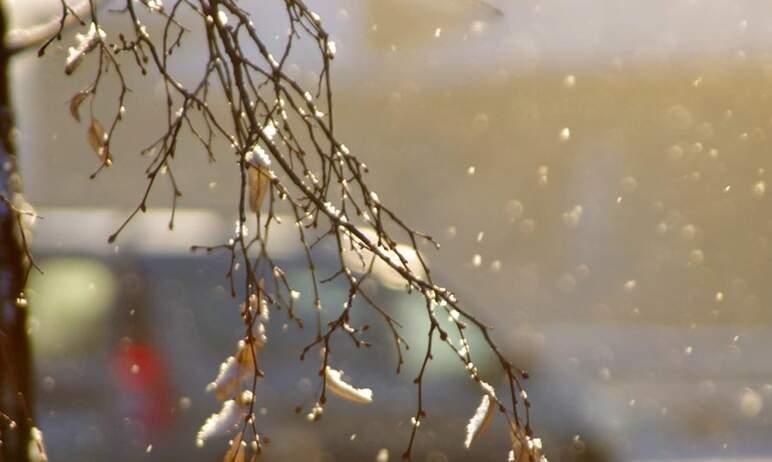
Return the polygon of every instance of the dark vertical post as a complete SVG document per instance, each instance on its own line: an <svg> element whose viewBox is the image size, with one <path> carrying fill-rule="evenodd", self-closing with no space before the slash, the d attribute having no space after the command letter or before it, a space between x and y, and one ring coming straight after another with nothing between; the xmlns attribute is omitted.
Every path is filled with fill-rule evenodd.
<svg viewBox="0 0 772 462"><path fill-rule="evenodd" d="M33 413L32 376L32 365L29 341L27 337L27 304L17 302L23 292L27 263L19 234L19 216L8 202L0 201L0 411L6 416L0 415L0 462L26 462L28 458L28 447ZM21 191L21 182L17 167L16 147L14 141L14 116L11 99L9 65L11 53L3 41L7 31L7 19L4 8L0 3L0 194L10 201Z"/></svg>

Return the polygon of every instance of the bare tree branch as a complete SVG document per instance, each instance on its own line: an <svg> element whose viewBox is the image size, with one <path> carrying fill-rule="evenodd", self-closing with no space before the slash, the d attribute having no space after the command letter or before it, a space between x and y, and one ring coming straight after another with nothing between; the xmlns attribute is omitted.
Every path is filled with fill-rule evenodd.
<svg viewBox="0 0 772 462"><path fill-rule="evenodd" d="M332 339L338 335L349 339L355 348L370 345L364 336L368 326L352 325L350 315L354 309L372 309L390 332L398 355L397 373L407 346L392 312L376 303L363 282L384 279L422 298L429 327L421 369L416 378L417 406L412 418L413 426L404 458L411 459L420 423L427 415L422 385L435 349L448 348L459 361L459 366L480 388L479 393L504 416L518 461L541 459L541 448L530 427L530 405L522 382L528 375L510 363L492 337L490 327L459 302L453 292L435 281L422 249L427 246L439 248L437 241L408 225L395 210L381 202L367 177L368 167L339 140L334 125L332 63L337 49L318 16L300 0L280 0L288 33L275 56L248 13L236 0L173 0L165 5L159 0L125 1L118 13L124 15L131 32L114 37L101 27L93 0L88 33L77 35L77 43L69 49L65 69L70 75L85 58L98 61L89 83L72 97L70 110L76 122L81 120L80 106L88 102L88 141L100 162L92 177L112 165L113 137L123 121L130 80L123 65L136 65L143 75L153 75L162 81L165 100L165 124L141 153L147 157L146 184L133 211L107 241L113 242L146 209L150 194L165 180L171 188L171 213L169 227L173 228L177 199L183 194L173 175L180 137L191 134L211 160L225 155L236 161L232 179L240 185L240 196L233 208L238 217L233 235L224 237L225 243L192 247L209 252L224 252L229 258L228 277L233 297L243 297L237 305L245 327L237 352L225 361L211 387L224 402L222 411L208 419L197 436L200 443L240 422L241 432L235 440L256 455L263 449L261 435L254 418L254 401L259 381L272 375L259 367L258 354L272 332L266 332L265 321L269 311L282 310L300 326L314 322L316 336L303 350L301 361L310 351L319 350L320 391L307 415L316 422L325 410L328 390L360 402L370 402L372 391L340 382L341 373L333 368ZM298 230L298 245L305 257L312 282L314 315L311 320L298 317L294 308L300 295L271 254L271 231L287 215ZM185 85L170 64L170 57L194 29L205 36L207 63L193 85ZM320 63L316 87L308 90L285 70L297 46L315 47ZM494 387L486 382L472 359L479 348L495 356L506 381L504 399L498 398ZM107 78L120 88L111 114L97 113L95 103ZM344 303L324 299L319 286L339 278L349 289ZM334 253L334 271L328 278L318 274L318 256L312 249L325 245ZM466 333L469 328L478 329L484 342L472 346ZM62 32L69 7L63 4L63 16L54 35ZM178 22L183 10L193 17L192 25ZM321 310L334 314L328 323L322 323ZM240 448L230 449L225 457L239 458ZM150 25L162 26L162 34L147 32ZM439 318L447 316L453 328L445 329ZM242 388L244 378L252 378L247 389Z"/></svg>

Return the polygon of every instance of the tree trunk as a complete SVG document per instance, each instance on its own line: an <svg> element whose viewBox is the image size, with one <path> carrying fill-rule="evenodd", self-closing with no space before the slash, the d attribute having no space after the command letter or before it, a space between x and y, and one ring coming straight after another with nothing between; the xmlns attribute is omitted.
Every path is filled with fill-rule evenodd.
<svg viewBox="0 0 772 462"><path fill-rule="evenodd" d="M6 201L0 201L0 444L0 462L24 462L28 460L28 447L33 414L32 373L32 363L27 331L27 303L22 303L27 263L20 235L20 216ZM1 39L6 35L7 27L5 9L0 5L0 48L0 195L12 203L16 195L20 193L21 183L17 168L17 159L14 138L14 118L10 94L9 65L11 54Z"/></svg>

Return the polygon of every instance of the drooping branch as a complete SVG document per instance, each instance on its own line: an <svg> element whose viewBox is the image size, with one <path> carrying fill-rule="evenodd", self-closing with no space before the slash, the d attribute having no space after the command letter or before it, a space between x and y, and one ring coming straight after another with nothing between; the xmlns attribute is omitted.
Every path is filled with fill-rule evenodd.
<svg viewBox="0 0 772 462"><path fill-rule="evenodd" d="M259 379L271 373L260 369L258 356L270 333L264 330L268 313L282 309L301 326L315 321L316 338L303 349L303 359L311 350L320 349L320 392L307 417L317 421L327 403L327 390L346 389L356 401L355 387L340 385L340 372L333 368L332 337L340 335L350 338L355 348L367 345L364 326L351 325L351 312L359 298L380 317L391 334L397 351L399 372L406 344L389 309L376 304L364 281L384 282L422 296L430 326L423 364L417 378L418 400L412 433L404 456L410 459L421 419L426 416L422 382L435 348L449 348L472 380L480 385L480 394L505 417L515 453L527 455L526 461L541 458L539 440L532 437L529 404L522 381L528 375L510 362L491 337L491 328L458 301L453 292L435 281L422 251L425 244L439 249L435 240L404 222L396 211L382 203L367 178L368 167L337 138L333 115L332 63L337 49L318 16L299 0L282 0L288 34L275 56L241 4L233 0L177 0L163 6L160 1L143 0L141 4L126 0L119 13L125 15L132 33L113 38L108 30L102 29L92 2L92 22L68 53L66 69L70 74L90 55L99 61L90 83L72 97L71 110L76 120L81 121L79 108L89 100L89 143L100 161L94 176L111 166L113 135L120 129L127 103L129 74L123 70L124 61L137 65L143 75L154 75L162 81L166 100L165 126L141 153L151 158L146 171L146 185L134 210L108 240L118 240L123 230L146 209L148 200L161 179L169 182L172 191L170 229L181 192L173 174L180 137L191 134L211 160L225 155L236 161L233 177L241 189L234 211L238 217L233 235L225 243L192 248L228 254L230 265L226 273L234 297L243 292L240 309L245 331L235 355L224 362L213 386L226 401L222 411L209 419L199 435L200 441L227 429L232 421L240 422L241 431L228 452L235 458L247 441L255 454L263 449L253 412ZM290 219L298 231L298 246L306 258L313 289L314 320L298 318L293 308L300 295L288 280L284 269L271 256L271 230L284 219ZM186 35L196 30L205 37L207 62L193 85L184 85L169 63L173 51L183 46ZM315 89L304 88L286 69L295 49L302 46L315 47L319 57L319 77ZM480 374L472 359L472 349L488 349L497 359L506 381L506 404ZM120 89L113 113L106 118L94 110L103 80L112 77ZM320 286L340 278L349 289L342 306L321 296ZM329 277L319 274L315 248L325 246L335 253L335 269ZM465 332L470 328L481 331L483 345L471 345ZM454 331L442 327L439 316L449 316ZM194 20L182 24L182 10L192 14ZM336 314L324 325L321 310ZM150 36L151 26L160 26L163 34ZM247 390L238 386L248 375L251 379Z"/></svg>

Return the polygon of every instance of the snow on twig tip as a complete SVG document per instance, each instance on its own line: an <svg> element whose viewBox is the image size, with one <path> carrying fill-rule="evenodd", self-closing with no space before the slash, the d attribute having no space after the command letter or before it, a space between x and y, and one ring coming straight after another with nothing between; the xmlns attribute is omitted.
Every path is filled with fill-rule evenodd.
<svg viewBox="0 0 772 462"><path fill-rule="evenodd" d="M510 422L510 435L512 448L508 456L508 462L548 462L546 457L542 453L542 442L540 438L534 438L528 435L515 422Z"/></svg>
<svg viewBox="0 0 772 462"><path fill-rule="evenodd" d="M356 403L367 404L372 402L373 398L372 390L368 388L356 388L342 380L342 371L333 369L327 366L325 370L327 389L334 394L339 396L345 399Z"/></svg>
<svg viewBox="0 0 772 462"><path fill-rule="evenodd" d="M496 405L496 401L488 394L484 394L482 399L475 413L466 426L466 437L464 445L468 449L471 445L487 428L495 411Z"/></svg>
<svg viewBox="0 0 772 462"><path fill-rule="evenodd" d="M237 426L246 414L245 410L237 404L235 400L229 400L224 402L221 411L216 414L212 414L205 422L197 434L196 439L197 444L200 448L206 440L214 436L222 435L230 431Z"/></svg>
<svg viewBox="0 0 772 462"><path fill-rule="evenodd" d="M76 45L68 49L65 68L65 72L68 76L73 73L81 63L85 55L95 49L98 43L106 38L106 34L102 29L97 27L95 23L92 22L88 31L86 34L75 34Z"/></svg>
<svg viewBox="0 0 772 462"><path fill-rule="evenodd" d="M209 392L214 391L217 399L222 400L233 395L243 378L255 371L254 366L254 361L252 355L252 349L246 342L242 341L239 344L239 349L236 355L228 357L220 366L219 372L215 380L208 385L206 389ZM257 337L254 346L255 349L262 347L263 343Z"/></svg>

